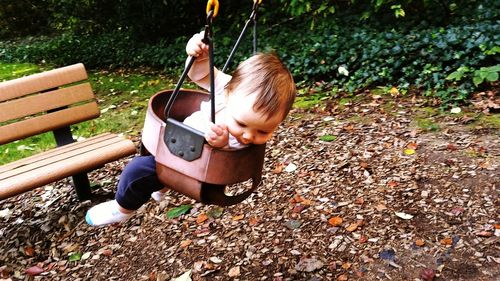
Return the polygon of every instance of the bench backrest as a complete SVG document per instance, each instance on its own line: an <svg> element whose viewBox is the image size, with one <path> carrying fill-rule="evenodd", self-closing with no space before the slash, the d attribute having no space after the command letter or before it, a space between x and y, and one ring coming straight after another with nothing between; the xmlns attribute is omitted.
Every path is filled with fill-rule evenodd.
<svg viewBox="0 0 500 281"><path fill-rule="evenodd" d="M0 145L49 131L51 131L100 116L100 111L96 102L90 83L86 81L88 77L84 66L80 63L0 83Z"/></svg>

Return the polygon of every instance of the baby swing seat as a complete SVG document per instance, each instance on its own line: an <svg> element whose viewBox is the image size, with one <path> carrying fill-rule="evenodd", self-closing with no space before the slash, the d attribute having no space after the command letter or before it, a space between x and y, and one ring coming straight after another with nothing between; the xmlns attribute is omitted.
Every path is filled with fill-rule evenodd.
<svg viewBox="0 0 500 281"><path fill-rule="evenodd" d="M182 123L184 119L192 113L199 110L201 101L209 100L210 94L197 90L181 89L172 106L167 120L163 117L165 108L173 90L160 91L150 99L145 119L142 140L141 154L146 155L150 154L155 156L158 177L163 184L169 188L205 204L213 204L221 206L227 206L239 203L247 198L260 184L265 150L265 144L259 145L251 145L241 150L230 150L214 148L207 144L202 133ZM225 186L242 182L252 179L252 188L233 196L225 195Z"/></svg>

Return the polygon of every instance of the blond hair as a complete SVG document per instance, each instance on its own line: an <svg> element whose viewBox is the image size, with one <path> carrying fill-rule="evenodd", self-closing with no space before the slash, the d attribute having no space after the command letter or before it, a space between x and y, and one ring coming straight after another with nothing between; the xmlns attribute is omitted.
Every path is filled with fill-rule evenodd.
<svg viewBox="0 0 500 281"><path fill-rule="evenodd" d="M245 87L248 93L257 93L257 98L253 108L257 112L262 112L268 120L275 114L279 112L282 114L282 121L286 117L292 106L296 95L296 87L291 73L275 53L258 53L241 63L234 72L230 81L225 88L229 94L238 87Z"/></svg>

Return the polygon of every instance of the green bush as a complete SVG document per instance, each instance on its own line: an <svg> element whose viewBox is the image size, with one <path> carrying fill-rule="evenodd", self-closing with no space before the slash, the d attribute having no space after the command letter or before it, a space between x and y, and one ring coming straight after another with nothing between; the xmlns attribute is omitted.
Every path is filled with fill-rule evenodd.
<svg viewBox="0 0 500 281"><path fill-rule="evenodd" d="M321 80L324 88L353 93L368 87L383 86L395 86L403 93L410 89L416 89L439 98L446 104L462 101L469 97L470 93L498 80L500 40L498 14L500 4L496 1L487 0L458 12L445 24L408 17L396 21L391 13L392 24L388 18L370 19L359 25L360 13L337 12L336 17L328 17L316 22L313 30L309 22L299 19L285 19L277 26L264 21L259 24L259 50L275 49L289 66L296 80L307 86ZM0 61L50 62L60 66L81 61L91 68L127 67L150 66L178 74L184 66L185 56L184 47L191 33L178 37L174 40L165 39L153 42L139 40L131 30L125 29L95 35L67 33L60 36L27 38L20 41L0 42ZM216 65L223 65L246 17L242 18L229 27L222 22L215 21ZM234 58L235 63L251 55L251 39L249 33Z"/></svg>

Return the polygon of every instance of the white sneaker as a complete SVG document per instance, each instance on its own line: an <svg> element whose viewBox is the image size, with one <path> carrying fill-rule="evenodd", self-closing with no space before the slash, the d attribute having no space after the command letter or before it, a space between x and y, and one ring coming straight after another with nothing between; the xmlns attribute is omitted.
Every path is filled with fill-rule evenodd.
<svg viewBox="0 0 500 281"><path fill-rule="evenodd" d="M166 197L166 193L164 192L158 191L156 191L152 193L151 196L156 202L160 202L164 200Z"/></svg>
<svg viewBox="0 0 500 281"><path fill-rule="evenodd" d="M87 211L85 219L88 224L94 226L101 226L109 224L123 222L129 219L134 213L123 213L118 209L119 205L115 200L107 201L108 202L101 203L93 207Z"/></svg>

